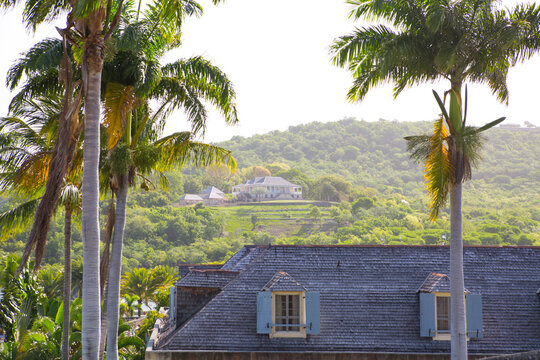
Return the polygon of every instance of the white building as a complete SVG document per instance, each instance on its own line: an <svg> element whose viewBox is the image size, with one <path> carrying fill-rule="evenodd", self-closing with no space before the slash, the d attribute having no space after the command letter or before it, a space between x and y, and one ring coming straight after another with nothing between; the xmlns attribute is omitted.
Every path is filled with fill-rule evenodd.
<svg viewBox="0 0 540 360"><path fill-rule="evenodd" d="M252 201L281 200L302 199L302 186L294 184L280 177L275 177L267 176L265 177L258 177L249 180L239 185L233 186L233 194L240 200Z"/></svg>

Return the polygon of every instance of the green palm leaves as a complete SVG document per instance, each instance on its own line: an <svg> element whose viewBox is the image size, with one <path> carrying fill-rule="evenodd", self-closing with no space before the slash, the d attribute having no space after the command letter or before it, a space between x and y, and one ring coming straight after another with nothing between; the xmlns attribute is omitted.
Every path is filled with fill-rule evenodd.
<svg viewBox="0 0 540 360"><path fill-rule="evenodd" d="M447 111L443 102L437 93L433 91L434 96L441 110L441 115L438 120L434 122L434 129L432 135L410 136L405 138L407 142L407 146L412 158L424 164L426 189L429 197L430 219L434 222L445 204L452 186L471 178L471 167L475 165L479 159L479 151L482 146L482 132L502 122L506 118L500 118L479 128L466 126L466 112L462 118L460 109L459 98L455 92L450 90L450 112ZM467 94L465 94L465 104L467 101Z"/></svg>
<svg viewBox="0 0 540 360"><path fill-rule="evenodd" d="M398 95L406 87L443 77L458 85L468 80L488 84L499 100L504 102L509 98L506 80L508 69L515 61L530 57L540 45L533 30L539 28L539 8L535 6L519 6L514 9L495 10L494 1L435 1L413 0L399 1L377 0L349 0L354 7L350 17L357 19L362 18L369 20L384 20L387 25L380 24L357 29L350 34L337 38L331 48L334 64L349 69L354 79L348 94L350 101L361 101L372 87L387 82L395 82L394 95Z"/></svg>

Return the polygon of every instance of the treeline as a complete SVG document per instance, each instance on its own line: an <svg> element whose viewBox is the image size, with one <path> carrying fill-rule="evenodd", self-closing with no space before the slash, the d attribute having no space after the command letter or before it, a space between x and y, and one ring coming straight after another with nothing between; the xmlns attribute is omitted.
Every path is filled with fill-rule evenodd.
<svg viewBox="0 0 540 360"><path fill-rule="evenodd" d="M169 189L161 189L157 178L149 190L133 189L129 197L124 250L124 270L161 265L175 266L180 262L192 263L222 261L245 244L289 243L350 244L381 243L388 244L442 244L449 233L448 215L445 211L437 222L431 223L427 217L427 203L423 186L421 166L410 161L403 140L405 135L429 132L429 124L424 122L402 123L383 121L372 123L349 119L333 123L315 123L293 127L284 132L274 132L249 138L236 137L220 145L233 151L240 169L234 174L223 168L189 169L181 173L168 173ZM536 156L540 151L540 129L520 129L508 130L495 128L489 131L483 151L484 158L473 172L473 181L467 182L464 189L464 239L467 244L500 245L540 245L540 167ZM255 212L246 207L178 207L178 199L185 193L196 193L208 186L215 186L228 193L234 185L254 176L279 176L303 186L304 198L334 202L334 206L324 208L319 217L306 208L304 212L313 220L304 223L294 219L294 211L282 210L279 216L290 220L256 222L261 212ZM49 264L61 263L63 248L63 215L58 213L51 226L44 261ZM0 253L21 253L28 234L24 232L12 236L0 245ZM82 249L79 223L76 219L73 234L74 258L81 257ZM2 210L8 210L12 204L3 200ZM107 203L103 201L101 214L106 214ZM264 202L253 206L264 207Z"/></svg>

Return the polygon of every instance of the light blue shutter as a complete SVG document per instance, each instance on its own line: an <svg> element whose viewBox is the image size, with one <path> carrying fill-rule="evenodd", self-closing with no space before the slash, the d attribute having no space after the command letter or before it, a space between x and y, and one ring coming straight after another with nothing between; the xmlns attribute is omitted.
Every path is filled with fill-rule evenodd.
<svg viewBox="0 0 540 360"><path fill-rule="evenodd" d="M262 291L257 293L257 333L262 334L271 334L271 292L267 291Z"/></svg>
<svg viewBox="0 0 540 360"><path fill-rule="evenodd" d="M481 295L477 294L466 294L466 306L467 328L467 336L471 338L483 338L483 331L482 308L482 302Z"/></svg>
<svg viewBox="0 0 540 360"><path fill-rule="evenodd" d="M420 337L432 337L436 335L435 310L435 295L431 293L419 293L420 305Z"/></svg>
<svg viewBox="0 0 540 360"><path fill-rule="evenodd" d="M170 290L169 309L169 314L170 324L174 327L175 327L176 319L176 288L175 286L171 286Z"/></svg>
<svg viewBox="0 0 540 360"><path fill-rule="evenodd" d="M320 334L320 292L306 292L305 295L306 317L306 334Z"/></svg>

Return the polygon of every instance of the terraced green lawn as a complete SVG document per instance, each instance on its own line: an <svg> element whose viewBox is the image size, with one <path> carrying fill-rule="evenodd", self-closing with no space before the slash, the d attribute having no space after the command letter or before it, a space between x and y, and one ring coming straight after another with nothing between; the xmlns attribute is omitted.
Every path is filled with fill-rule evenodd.
<svg viewBox="0 0 540 360"><path fill-rule="evenodd" d="M289 201L263 202L249 204L218 206L220 207L212 207L223 215L225 224L224 231L229 235L239 235L246 231L253 230L252 215L257 215L257 229L267 232L273 235L283 235L290 236L297 235L306 224L311 225L316 222L324 222L328 217L328 207L320 207L322 218L316 221L310 217L311 205L321 203L306 200L300 201Z"/></svg>

